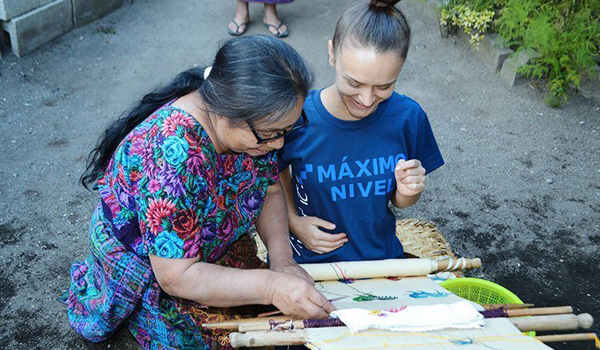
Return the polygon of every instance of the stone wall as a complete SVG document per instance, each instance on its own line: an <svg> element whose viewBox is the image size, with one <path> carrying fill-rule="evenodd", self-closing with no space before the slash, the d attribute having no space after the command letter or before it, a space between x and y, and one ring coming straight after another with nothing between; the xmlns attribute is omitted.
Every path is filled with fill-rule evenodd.
<svg viewBox="0 0 600 350"><path fill-rule="evenodd" d="M124 5L130 5L134 0L0 0L0 25L3 31L8 33L11 49L16 55L20 57L51 41L75 28L80 27L102 17Z"/></svg>

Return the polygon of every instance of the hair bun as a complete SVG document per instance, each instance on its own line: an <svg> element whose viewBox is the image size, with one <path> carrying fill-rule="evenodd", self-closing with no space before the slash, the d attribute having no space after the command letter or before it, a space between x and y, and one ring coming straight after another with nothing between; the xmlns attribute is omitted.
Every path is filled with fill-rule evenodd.
<svg viewBox="0 0 600 350"><path fill-rule="evenodd" d="M394 7L400 0L370 0L370 5L373 6L382 8L387 7Z"/></svg>

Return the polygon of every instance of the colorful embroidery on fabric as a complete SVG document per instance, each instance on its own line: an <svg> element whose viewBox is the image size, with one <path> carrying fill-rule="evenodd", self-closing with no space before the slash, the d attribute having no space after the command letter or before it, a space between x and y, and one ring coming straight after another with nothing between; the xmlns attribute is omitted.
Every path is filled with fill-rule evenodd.
<svg viewBox="0 0 600 350"><path fill-rule="evenodd" d="M446 293L439 291L430 292L422 291L411 291L411 292L408 297L415 298L428 298L432 297L435 298L446 297L450 295L450 293Z"/></svg>

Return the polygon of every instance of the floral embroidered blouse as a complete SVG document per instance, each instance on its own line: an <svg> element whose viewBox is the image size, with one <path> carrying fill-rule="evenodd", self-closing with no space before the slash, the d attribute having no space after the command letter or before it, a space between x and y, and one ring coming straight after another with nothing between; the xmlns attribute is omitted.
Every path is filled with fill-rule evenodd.
<svg viewBox="0 0 600 350"><path fill-rule="evenodd" d="M160 109L133 130L122 142L103 176L97 181L105 212L112 217L113 231L128 249L140 256L154 255L165 258L192 258L199 257L201 262L216 262L239 236L249 231L261 212L267 188L278 181L277 156L275 151L260 157L253 157L246 154L218 155L208 135L199 122L185 111L172 106L172 102Z"/></svg>

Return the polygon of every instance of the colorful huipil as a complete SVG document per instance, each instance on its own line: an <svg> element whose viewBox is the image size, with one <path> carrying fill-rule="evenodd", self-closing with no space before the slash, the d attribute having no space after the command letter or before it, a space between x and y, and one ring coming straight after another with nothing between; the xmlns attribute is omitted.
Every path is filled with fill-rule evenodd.
<svg viewBox="0 0 600 350"><path fill-rule="evenodd" d="M111 336L122 326L126 326L145 349L193 349L224 348L223 338L213 339L213 335L197 330L198 314L188 310L203 310L200 318L210 316L201 305L171 297L161 290L151 268L148 255L174 259L199 257L200 261L242 268L255 268L260 266L260 262L253 253L253 248L248 232L260 214L268 186L278 182L276 153L254 158L246 154L224 155L217 154L208 134L191 115L169 103L158 110L139 125L121 142L102 177L98 180L98 188L101 199L93 215L89 231L91 255L83 261L74 263L71 268L71 283L67 300L69 321L74 329L85 338L92 341L101 341Z"/></svg>

